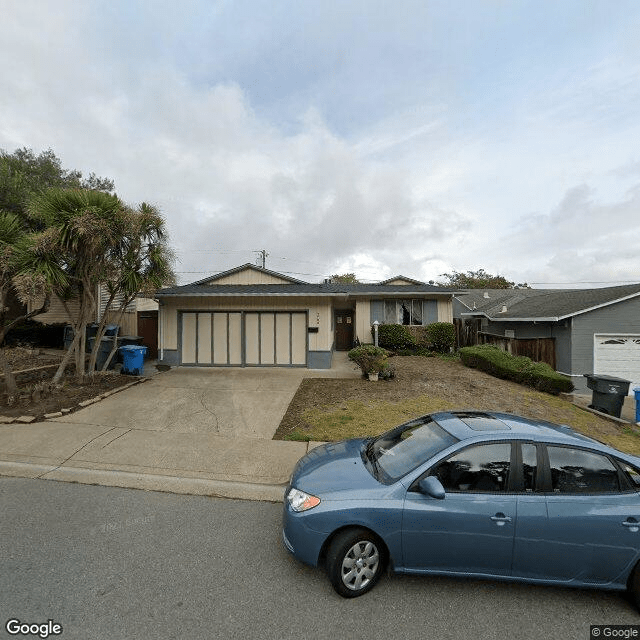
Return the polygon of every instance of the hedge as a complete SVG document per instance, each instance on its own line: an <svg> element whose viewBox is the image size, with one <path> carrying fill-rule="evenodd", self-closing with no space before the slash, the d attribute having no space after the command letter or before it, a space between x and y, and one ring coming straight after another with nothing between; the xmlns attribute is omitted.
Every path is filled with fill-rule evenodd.
<svg viewBox="0 0 640 640"><path fill-rule="evenodd" d="M513 356L493 345L478 345L471 347L465 347L459 350L462 363L466 366L479 369L497 377L520 383L551 394L566 393L571 392L574 386L568 377L556 372L547 363L535 362L524 356Z"/></svg>
<svg viewBox="0 0 640 640"><path fill-rule="evenodd" d="M393 351L415 349L417 345L414 337L405 325L395 324L380 324L378 327L378 343L380 347ZM372 327L372 334L375 332Z"/></svg>
<svg viewBox="0 0 640 640"><path fill-rule="evenodd" d="M426 326L426 340L433 350L440 353L449 353L454 346L456 337L454 325L447 322L434 322Z"/></svg>

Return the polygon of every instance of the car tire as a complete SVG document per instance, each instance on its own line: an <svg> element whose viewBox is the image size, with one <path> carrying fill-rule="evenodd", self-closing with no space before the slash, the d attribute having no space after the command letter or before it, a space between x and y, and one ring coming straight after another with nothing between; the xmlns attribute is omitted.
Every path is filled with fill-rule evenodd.
<svg viewBox="0 0 640 640"><path fill-rule="evenodd" d="M627 585L629 595L635 606L640 612L640 563L638 563L633 570L629 578Z"/></svg>
<svg viewBox="0 0 640 640"><path fill-rule="evenodd" d="M364 594L373 588L381 576L387 561L387 553L383 543L373 534L369 531L359 528L346 530L336 535L329 546L326 558L326 567L331 584L337 593L346 598L357 597Z"/></svg>

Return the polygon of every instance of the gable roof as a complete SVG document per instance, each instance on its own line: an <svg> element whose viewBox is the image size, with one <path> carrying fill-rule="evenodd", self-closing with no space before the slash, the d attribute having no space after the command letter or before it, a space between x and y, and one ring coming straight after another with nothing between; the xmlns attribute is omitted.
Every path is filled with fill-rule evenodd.
<svg viewBox="0 0 640 640"><path fill-rule="evenodd" d="M421 285L426 283L401 275L398 275L385 280L380 282L379 285L384 285L394 283L399 283L398 281L404 282L404 283L408 284Z"/></svg>
<svg viewBox="0 0 640 640"><path fill-rule="evenodd" d="M462 313L463 316L480 315L493 320L510 321L557 321L640 296L640 283L634 284L591 289L537 289L467 290L463 293L456 294L456 299L470 310ZM485 297L486 292L489 297Z"/></svg>
<svg viewBox="0 0 640 640"><path fill-rule="evenodd" d="M246 263L237 267L213 275L185 286L208 284L228 277L239 273L243 271L253 271L286 281L293 283L301 284L305 281L298 280L289 276L273 271L258 266L250 263Z"/></svg>

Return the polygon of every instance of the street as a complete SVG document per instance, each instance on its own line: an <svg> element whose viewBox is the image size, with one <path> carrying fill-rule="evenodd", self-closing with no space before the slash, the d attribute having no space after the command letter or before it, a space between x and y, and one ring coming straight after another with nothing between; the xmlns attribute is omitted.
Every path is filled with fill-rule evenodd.
<svg viewBox="0 0 640 640"><path fill-rule="evenodd" d="M299 564L285 551L280 538L281 505L262 502L237 501L27 479L0 478L0 638L39 636L9 635L5 625L10 618L28 624L53 622L62 626L61 639L230 638L331 638L563 638L589 639L589 624L639 624L640 618L624 594L439 578L385 577L371 593L351 601L336 596L323 571Z"/></svg>

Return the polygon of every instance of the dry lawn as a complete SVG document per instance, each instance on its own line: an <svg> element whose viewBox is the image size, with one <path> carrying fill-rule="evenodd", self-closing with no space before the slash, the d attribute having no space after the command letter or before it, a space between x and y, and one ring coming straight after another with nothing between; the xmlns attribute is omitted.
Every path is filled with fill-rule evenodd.
<svg viewBox="0 0 640 640"><path fill-rule="evenodd" d="M321 441L333 441L347 438L374 435L416 416L436 411L455 409L469 409L501 411L568 425L580 432L627 452L640 455L640 434L634 425L622 426L576 406L567 399L540 392L518 384L498 379L479 371L467 368L458 361L414 356L392 358L390 362L396 371L396 377L389 381L370 382L363 379L304 379L293 399L274 437L278 439L295 439Z"/></svg>

